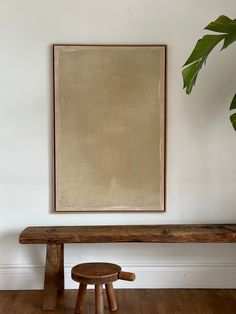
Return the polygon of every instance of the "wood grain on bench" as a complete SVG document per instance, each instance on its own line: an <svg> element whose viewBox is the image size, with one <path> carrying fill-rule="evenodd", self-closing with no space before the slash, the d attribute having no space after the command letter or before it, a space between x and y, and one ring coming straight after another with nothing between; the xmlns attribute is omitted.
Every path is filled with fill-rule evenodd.
<svg viewBox="0 0 236 314"><path fill-rule="evenodd" d="M236 243L236 224L193 224L191 225L138 225L95 226L78 226L32 227L26 228L20 235L19 243L26 244L42 244L53 243L57 244L72 243L119 243L124 242L169 243Z"/></svg>

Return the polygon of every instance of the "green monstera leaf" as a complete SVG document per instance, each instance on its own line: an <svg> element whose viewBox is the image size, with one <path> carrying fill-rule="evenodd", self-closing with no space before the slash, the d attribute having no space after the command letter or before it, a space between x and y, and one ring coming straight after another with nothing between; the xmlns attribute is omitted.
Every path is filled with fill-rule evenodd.
<svg viewBox="0 0 236 314"><path fill-rule="evenodd" d="M233 113L230 117L231 122L236 132L236 113ZM230 106L230 110L235 110L236 108L236 94L235 94L232 101Z"/></svg>
<svg viewBox="0 0 236 314"><path fill-rule="evenodd" d="M203 64L205 63L207 58L209 54L218 43L226 37L223 35L205 35L202 39L198 40L198 41L192 53L184 65L184 68L182 73L183 75L184 84L184 88L186 88L186 94L190 94L195 83L199 72Z"/></svg>
<svg viewBox="0 0 236 314"><path fill-rule="evenodd" d="M221 34L210 35L206 35L199 39L190 56L187 60L183 66L183 70L182 72L184 85L183 88L186 89L186 93L190 94L195 84L200 70L205 63L211 51L222 41L223 43L222 49L226 48L231 44L236 41L236 19L233 20L226 16L222 15L212 22L205 27L205 29L216 32ZM236 131L236 113L233 113L230 118L233 126ZM229 110L236 109L236 96L234 96Z"/></svg>

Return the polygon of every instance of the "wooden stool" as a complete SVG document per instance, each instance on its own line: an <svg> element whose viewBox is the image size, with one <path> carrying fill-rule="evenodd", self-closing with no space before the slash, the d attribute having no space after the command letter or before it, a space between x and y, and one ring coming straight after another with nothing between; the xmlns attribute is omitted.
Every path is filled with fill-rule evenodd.
<svg viewBox="0 0 236 314"><path fill-rule="evenodd" d="M121 267L115 264L107 263L83 263L85 264L80 264L73 267L71 273L72 279L80 283L76 304L75 311L76 314L82 313L82 309L86 291L87 284L95 285L95 290L96 314L104 314L103 293L102 295L103 284L105 284L109 307L110 311L117 311L117 305L112 282L113 282L119 279L124 280L131 281L135 280L135 274L121 271Z"/></svg>

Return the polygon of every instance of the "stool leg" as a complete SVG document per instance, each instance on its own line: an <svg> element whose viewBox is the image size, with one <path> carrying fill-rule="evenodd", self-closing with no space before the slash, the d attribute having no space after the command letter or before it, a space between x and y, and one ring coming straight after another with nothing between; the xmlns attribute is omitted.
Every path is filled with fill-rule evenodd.
<svg viewBox="0 0 236 314"><path fill-rule="evenodd" d="M77 297L76 305L75 309L75 313L78 314L82 313L82 309L85 297L85 296L87 285L85 284L80 283L79 289Z"/></svg>
<svg viewBox="0 0 236 314"><path fill-rule="evenodd" d="M104 314L104 307L103 298L102 287L103 289L102 285L95 285L95 296L96 308L96 312L94 313L99 314Z"/></svg>
<svg viewBox="0 0 236 314"><path fill-rule="evenodd" d="M116 299L113 287L113 284L112 283L108 283L104 286L106 286L106 290L108 302L110 311L115 311L117 310L117 306Z"/></svg>

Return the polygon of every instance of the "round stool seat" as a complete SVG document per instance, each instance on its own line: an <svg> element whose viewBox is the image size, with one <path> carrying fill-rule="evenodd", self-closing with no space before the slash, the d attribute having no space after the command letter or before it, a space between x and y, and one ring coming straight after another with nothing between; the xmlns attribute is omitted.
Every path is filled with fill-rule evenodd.
<svg viewBox="0 0 236 314"><path fill-rule="evenodd" d="M119 273L121 272L121 267L118 265L110 263L83 263L85 264L80 264L73 267L72 270L71 275L72 273L72 279L78 282L86 284L104 284L118 280Z"/></svg>

